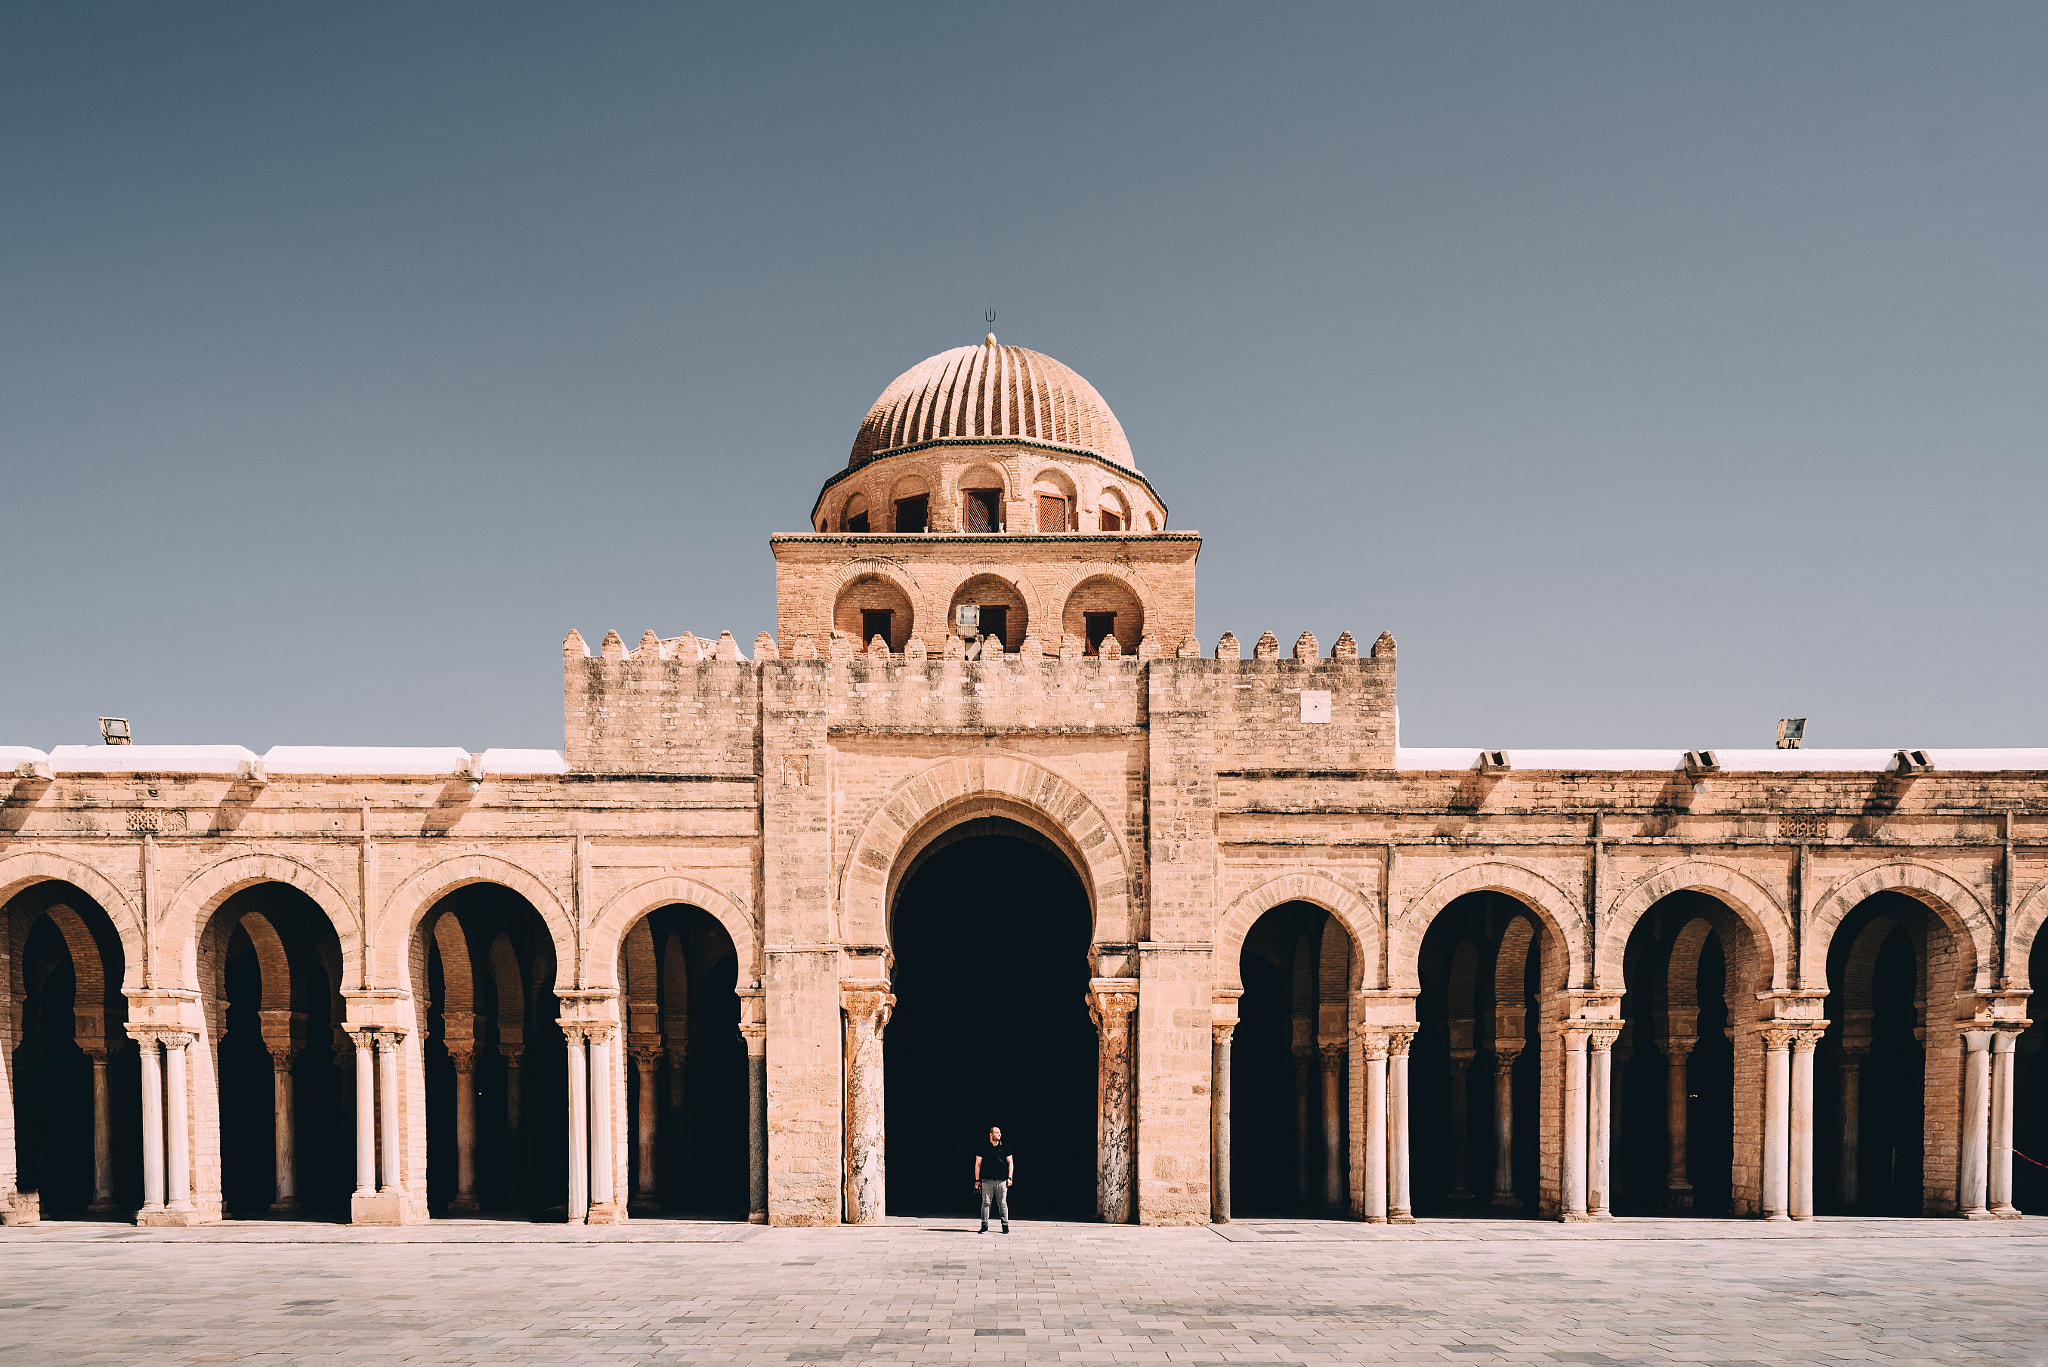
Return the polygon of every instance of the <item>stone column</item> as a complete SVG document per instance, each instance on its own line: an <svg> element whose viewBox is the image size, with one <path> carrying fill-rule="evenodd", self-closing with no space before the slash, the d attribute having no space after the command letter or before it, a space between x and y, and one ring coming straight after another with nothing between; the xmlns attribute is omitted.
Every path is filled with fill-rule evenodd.
<svg viewBox="0 0 2048 1367"><path fill-rule="evenodd" d="M1364 1033L1361 1040L1365 1071L1365 1181L1364 1214L1369 1223L1385 1223L1389 1221L1387 1092L1388 1074L1388 1036L1377 1030Z"/></svg>
<svg viewBox="0 0 2048 1367"><path fill-rule="evenodd" d="M612 1092L611 1045L614 1028L609 1022L587 1026L589 1079L589 1126L586 1139L590 1155L590 1218L617 1219L616 1194L613 1175L615 1146L612 1119Z"/></svg>
<svg viewBox="0 0 2048 1367"><path fill-rule="evenodd" d="M843 988L846 1107L846 1137L844 1221L853 1224L880 1224L886 1219L884 1075L883 1033L896 1001L884 983Z"/></svg>
<svg viewBox="0 0 2048 1367"><path fill-rule="evenodd" d="M1789 1220L1790 1103L1790 1045L1794 1031L1786 1028L1765 1028L1762 1033L1765 1056L1764 1122L1762 1161L1762 1205L1764 1217L1769 1220Z"/></svg>
<svg viewBox="0 0 2048 1367"><path fill-rule="evenodd" d="M380 1194L398 1195L402 1189L401 1099L399 1088L399 1053L404 1037L403 1031L385 1029L378 1032L374 1040L378 1066L380 1161Z"/></svg>
<svg viewBox="0 0 2048 1367"><path fill-rule="evenodd" d="M1813 1131L1814 1125L1813 1080L1814 1051L1823 1034L1821 1030L1805 1029L1795 1032L1791 1050L1790 1103L1788 1157L1789 1216L1794 1220L1811 1220L1814 1215L1813 1170Z"/></svg>
<svg viewBox="0 0 2048 1367"><path fill-rule="evenodd" d="M1513 1156L1514 1127L1512 1074L1521 1046L1506 1047L1496 1043L1493 1055L1493 1118L1495 1149L1494 1189L1490 1204L1496 1207L1517 1208L1522 1204L1514 1189Z"/></svg>
<svg viewBox="0 0 2048 1367"><path fill-rule="evenodd" d="M456 1212L476 1212L479 1208L475 1186L476 1115L475 1052L471 1049L449 1049L455 1080L455 1122L458 1189L448 1208Z"/></svg>
<svg viewBox="0 0 2048 1367"><path fill-rule="evenodd" d="M1297 1202L1306 1206L1309 1198L1310 1176L1308 1164L1312 1083L1314 1068L1314 1050L1312 1045L1296 1045L1293 1050L1294 1078L1294 1152Z"/></svg>
<svg viewBox="0 0 2048 1367"><path fill-rule="evenodd" d="M194 1037L184 1032L167 1032L162 1036L165 1053L166 1210L172 1212L189 1213L191 1168L188 1111L188 1049Z"/></svg>
<svg viewBox="0 0 2048 1367"><path fill-rule="evenodd" d="M747 1054L749 1102L749 1222L763 1224L767 1223L768 1173L766 1060L765 1056L766 1024L759 1022L743 1022L740 1028ZM672 1083L672 1095L679 1096L680 1083ZM677 1069L676 1053L670 1055L672 1069Z"/></svg>
<svg viewBox="0 0 2048 1367"><path fill-rule="evenodd" d="M1451 1182L1446 1198L1455 1201L1469 1200L1471 1193L1468 1188L1468 1105L1466 1072L1476 1052L1472 1050L1451 1050L1450 1057Z"/></svg>
<svg viewBox="0 0 2048 1367"><path fill-rule="evenodd" d="M143 1167L144 1186L142 1212L148 1214L162 1212L166 1203L164 1107L162 1057L157 1036L151 1032L136 1034L141 1056Z"/></svg>
<svg viewBox="0 0 2048 1367"><path fill-rule="evenodd" d="M1995 1032L1979 1026L1961 1030L1965 1050L1964 1059L1961 1146L1959 1156L1958 1213L1965 1218L1988 1218L1988 1162L1990 1091L1990 1042Z"/></svg>
<svg viewBox="0 0 2048 1367"><path fill-rule="evenodd" d="M274 1199L270 1210L280 1213L296 1211L299 1205L296 1196L295 1109L293 1066L299 1051L296 1046L287 1045L270 1049L273 1065L274 1142Z"/></svg>
<svg viewBox="0 0 2048 1367"><path fill-rule="evenodd" d="M1988 1195L1991 1214L2013 1220L2022 1214L2013 1203L2014 1078L2015 1050L2020 1030L2002 1029L1997 1031L1991 1044L1990 1097L1991 1102Z"/></svg>
<svg viewBox="0 0 2048 1367"><path fill-rule="evenodd" d="M1563 1125L1561 1188L1561 1218L1568 1222L1587 1218L1588 1058L1587 1031L1568 1030L1563 1033L1564 1058Z"/></svg>
<svg viewBox="0 0 2048 1367"><path fill-rule="evenodd" d="M567 1046L567 1150L568 1154L567 1219L572 1225L586 1222L590 1203L589 1165L590 1156L588 1103L589 1093L585 1031L578 1025L563 1025Z"/></svg>
<svg viewBox="0 0 2048 1367"><path fill-rule="evenodd" d="M374 1034L363 1031L352 1032L356 1058L356 1086L357 1176L356 1197L371 1197L376 1189L376 1148L375 1069L373 1053Z"/></svg>
<svg viewBox="0 0 2048 1367"><path fill-rule="evenodd" d="M659 1209L657 1189L658 1134L657 1075L662 1052L658 1045L637 1044L628 1047L635 1064L638 1087L635 1141L635 1168L633 1179L632 1210L653 1212Z"/></svg>
<svg viewBox="0 0 2048 1367"><path fill-rule="evenodd" d="M1212 1223L1229 1223L1231 1218L1230 1126L1231 1122L1231 1039L1234 1029L1234 1023L1212 1022L1212 1062L1210 1114Z"/></svg>
<svg viewBox="0 0 2048 1367"><path fill-rule="evenodd" d="M1344 1173L1345 1155L1342 1132L1342 1067L1346 1045L1341 1042L1320 1044L1322 1126L1325 1152L1323 1194L1325 1205L1340 1207L1344 1200Z"/></svg>
<svg viewBox="0 0 2048 1367"><path fill-rule="evenodd" d="M1617 1029L1597 1029L1588 1032L1587 1127L1587 1215L1594 1219L1611 1219L1612 1047L1619 1034Z"/></svg>
<svg viewBox="0 0 2048 1367"><path fill-rule="evenodd" d="M510 1158L514 1185L523 1190L526 1176L526 1152L523 1130L523 1045L508 1045L500 1043L499 1050L505 1062L505 1090L507 1146Z"/></svg>
<svg viewBox="0 0 2048 1367"><path fill-rule="evenodd" d="M108 1069L109 1051L103 1046L86 1050L93 1064L94 1130L94 1192L89 1209L95 1212L105 1212L114 1208L113 1174L113 1147L111 1123L111 1096Z"/></svg>
<svg viewBox="0 0 2048 1367"><path fill-rule="evenodd" d="M1664 1202L1667 1209L1680 1210L1692 1208L1692 1196L1687 1153L1689 1117L1689 1057L1697 1041L1697 1036L1668 1036L1660 1045L1666 1061L1666 1113L1668 1160Z"/></svg>
<svg viewBox="0 0 2048 1367"><path fill-rule="evenodd" d="M1837 1202L1846 1210L1853 1210L1859 1200L1860 1130L1860 1065L1868 1050L1868 1044L1845 1042L1841 1049L1838 1068L1838 1098L1840 1133L1840 1164L1838 1173Z"/></svg>
<svg viewBox="0 0 2048 1367"><path fill-rule="evenodd" d="M1123 1224L1131 1220L1133 1191L1131 1168L1134 1144L1131 1021L1139 1002L1135 984L1123 979L1098 979L1090 983L1089 1013L1098 1030L1098 1147L1097 1214L1104 1223Z"/></svg>
<svg viewBox="0 0 2048 1367"><path fill-rule="evenodd" d="M1391 1223L1413 1223L1411 1191L1408 1104L1409 1052L1414 1034L1409 1029L1389 1032L1386 1088L1388 1159L1387 1219Z"/></svg>

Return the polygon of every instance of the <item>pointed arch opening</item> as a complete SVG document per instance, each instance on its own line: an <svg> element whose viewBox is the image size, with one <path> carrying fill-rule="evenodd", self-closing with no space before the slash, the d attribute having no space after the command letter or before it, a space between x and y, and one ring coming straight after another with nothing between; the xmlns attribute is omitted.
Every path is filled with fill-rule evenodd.
<svg viewBox="0 0 2048 1367"><path fill-rule="evenodd" d="M1088 1008L1091 899L1067 850L1031 825L1004 815L977 815L940 828L930 839L913 838L889 907L890 980L896 1002L884 1038L887 1205L896 1214L942 1214L962 1210L973 1169L973 1143L996 1124L1016 1155L1018 1218L1088 1218L1095 1208L1097 1048Z"/></svg>
<svg viewBox="0 0 2048 1367"><path fill-rule="evenodd" d="M422 1047L417 1054L425 1091L425 1183L428 1209L437 1217L466 1216L559 1223L568 1219L568 1051L560 1022L555 941L533 902L503 883L469 882L443 895L425 911L413 936L412 961L415 998L425 1003Z"/></svg>
<svg viewBox="0 0 2048 1367"><path fill-rule="evenodd" d="M1955 1201L1953 1161L1929 1163L1930 1120L1960 1109L1960 1088L1938 1065L1957 1052L1952 1010L1944 1014L1934 1007L1952 1002L1960 970L1955 933L1915 898L1887 890L1864 899L1839 921L1827 953L1830 1025L1815 1058L1815 1189L1818 1208L1831 1213L1909 1215L1952 1211Z"/></svg>
<svg viewBox="0 0 2048 1367"><path fill-rule="evenodd" d="M14 1101L12 1162L16 1198L43 1219L125 1219L142 1201L139 1057L125 1032L126 1001L119 991L126 967L120 937L108 913L77 884L46 879L9 898L0 914L0 981L6 993L0 1019L0 1047L6 1047Z"/></svg>
<svg viewBox="0 0 2048 1367"><path fill-rule="evenodd" d="M287 883L264 881L241 888L220 901L199 932L197 951L202 1007L210 1048L194 1072L211 1071L218 1138L218 1196L223 1218L346 1219L354 1180L349 1138L354 1121L353 1050L342 1034L342 946L330 918L307 893ZM199 1113L205 1114L208 1089L202 1086Z"/></svg>
<svg viewBox="0 0 2048 1367"><path fill-rule="evenodd" d="M626 1028L631 1210L636 1218L658 1216L745 1220L749 1212L748 1062L740 1031L740 954L720 919L701 907L672 903L652 910L632 925L621 942L618 969Z"/></svg>
<svg viewBox="0 0 2048 1367"><path fill-rule="evenodd" d="M1232 1216L1333 1215L1351 1209L1350 1134L1350 999L1359 977L1359 952L1344 924L1320 905L1291 900L1264 911L1245 933L1236 966L1242 985L1230 1054L1230 1206Z"/></svg>

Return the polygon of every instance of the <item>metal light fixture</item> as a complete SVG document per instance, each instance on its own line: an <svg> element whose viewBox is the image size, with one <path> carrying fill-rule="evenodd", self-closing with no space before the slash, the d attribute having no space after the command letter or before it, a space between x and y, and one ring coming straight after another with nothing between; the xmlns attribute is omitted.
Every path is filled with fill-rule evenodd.
<svg viewBox="0 0 2048 1367"><path fill-rule="evenodd" d="M1776 739L1776 749L1801 749L1806 718L1795 719L1783 719L1778 723Z"/></svg>
<svg viewBox="0 0 2048 1367"><path fill-rule="evenodd" d="M111 745L127 745L131 743L130 722L125 718L102 717L97 720L104 744Z"/></svg>

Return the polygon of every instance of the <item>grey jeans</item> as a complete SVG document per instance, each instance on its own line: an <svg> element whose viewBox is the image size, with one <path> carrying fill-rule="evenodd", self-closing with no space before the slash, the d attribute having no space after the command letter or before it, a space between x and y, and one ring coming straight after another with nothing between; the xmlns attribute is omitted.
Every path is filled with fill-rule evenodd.
<svg viewBox="0 0 2048 1367"><path fill-rule="evenodd" d="M984 1179L979 1182L981 1219L985 1223L989 1217L991 1201L994 1202L997 1217L1005 1223L1008 1223L1007 1202L1007 1193L1008 1181L1003 1179Z"/></svg>

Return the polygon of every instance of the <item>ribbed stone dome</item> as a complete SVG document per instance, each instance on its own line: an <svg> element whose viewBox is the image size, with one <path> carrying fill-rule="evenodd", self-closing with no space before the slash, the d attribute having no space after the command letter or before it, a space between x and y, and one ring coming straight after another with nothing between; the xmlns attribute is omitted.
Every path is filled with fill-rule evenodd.
<svg viewBox="0 0 2048 1367"><path fill-rule="evenodd" d="M1137 469L1126 437L1111 409L1087 380L1056 359L1021 347L1000 345L991 333L982 345L961 347L935 355L902 374L885 389L863 421L848 463L851 467L888 452L934 440L1023 439L1089 451L1127 469Z"/></svg>

